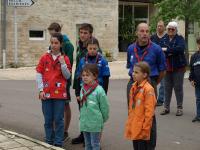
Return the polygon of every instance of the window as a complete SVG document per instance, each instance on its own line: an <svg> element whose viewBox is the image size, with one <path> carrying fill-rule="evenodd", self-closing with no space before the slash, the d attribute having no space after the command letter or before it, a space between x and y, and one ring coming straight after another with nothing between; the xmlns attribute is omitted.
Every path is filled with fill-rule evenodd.
<svg viewBox="0 0 200 150"><path fill-rule="evenodd" d="M139 23L144 22L148 23L148 6L135 6L134 9L134 13L135 27L136 27Z"/></svg>
<svg viewBox="0 0 200 150"><path fill-rule="evenodd" d="M43 30L29 30L29 40L45 40L45 31Z"/></svg>

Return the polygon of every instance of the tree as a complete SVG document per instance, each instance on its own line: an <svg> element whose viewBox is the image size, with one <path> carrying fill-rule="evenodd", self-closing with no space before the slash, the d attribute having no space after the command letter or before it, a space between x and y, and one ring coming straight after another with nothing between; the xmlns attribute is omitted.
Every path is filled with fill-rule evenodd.
<svg viewBox="0 0 200 150"><path fill-rule="evenodd" d="M158 8L158 11L154 18L152 20L154 23L161 19L165 22L168 22L174 19L183 20L185 21L185 39L187 47L186 48L186 56L188 61L189 59L188 44L189 24L192 23L192 24L195 22L200 22L200 0L153 0L154 5Z"/></svg>

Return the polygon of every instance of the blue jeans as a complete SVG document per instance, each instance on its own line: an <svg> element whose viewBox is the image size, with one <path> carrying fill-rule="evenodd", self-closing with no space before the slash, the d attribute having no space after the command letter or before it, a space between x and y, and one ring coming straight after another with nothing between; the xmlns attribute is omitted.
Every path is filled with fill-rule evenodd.
<svg viewBox="0 0 200 150"><path fill-rule="evenodd" d="M65 100L62 100L51 99L47 100L42 100L42 109L44 117L44 121L45 121L44 125L46 138L46 142L49 144L53 145L58 145L62 146L63 145L64 131L64 112ZM55 127L54 125L55 123Z"/></svg>
<svg viewBox="0 0 200 150"><path fill-rule="evenodd" d="M195 86L195 90L196 102L196 117L200 118L200 86Z"/></svg>
<svg viewBox="0 0 200 150"><path fill-rule="evenodd" d="M85 150L100 150L100 132L83 132L85 143Z"/></svg>
<svg viewBox="0 0 200 150"><path fill-rule="evenodd" d="M158 95L157 101L161 103L164 103L164 79L162 79L160 83L160 85Z"/></svg>

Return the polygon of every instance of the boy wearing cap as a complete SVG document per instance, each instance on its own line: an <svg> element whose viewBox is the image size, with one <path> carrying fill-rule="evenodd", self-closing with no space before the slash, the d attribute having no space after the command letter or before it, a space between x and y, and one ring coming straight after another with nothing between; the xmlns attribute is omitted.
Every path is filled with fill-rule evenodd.
<svg viewBox="0 0 200 150"><path fill-rule="evenodd" d="M167 26L167 36L162 40L161 47L164 47L163 50L165 54L166 58L167 70L164 80L165 91L165 95L164 108L160 115L165 115L170 113L170 104L172 95L172 91L174 88L177 104L177 109L176 116L182 116L183 114L183 110L182 112L183 106L183 88L184 74L186 70L186 66L187 64L185 56L185 41L183 37L177 34L177 27L178 27L177 23L173 21L174 22L169 22Z"/></svg>

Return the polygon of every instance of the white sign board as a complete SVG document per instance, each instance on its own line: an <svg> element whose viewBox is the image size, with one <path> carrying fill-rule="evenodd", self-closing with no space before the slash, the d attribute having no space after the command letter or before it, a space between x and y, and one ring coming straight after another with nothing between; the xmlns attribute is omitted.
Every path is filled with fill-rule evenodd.
<svg viewBox="0 0 200 150"><path fill-rule="evenodd" d="M9 0L7 1L8 3L7 2L8 6L22 7L28 7L34 4L35 3L31 0Z"/></svg>

